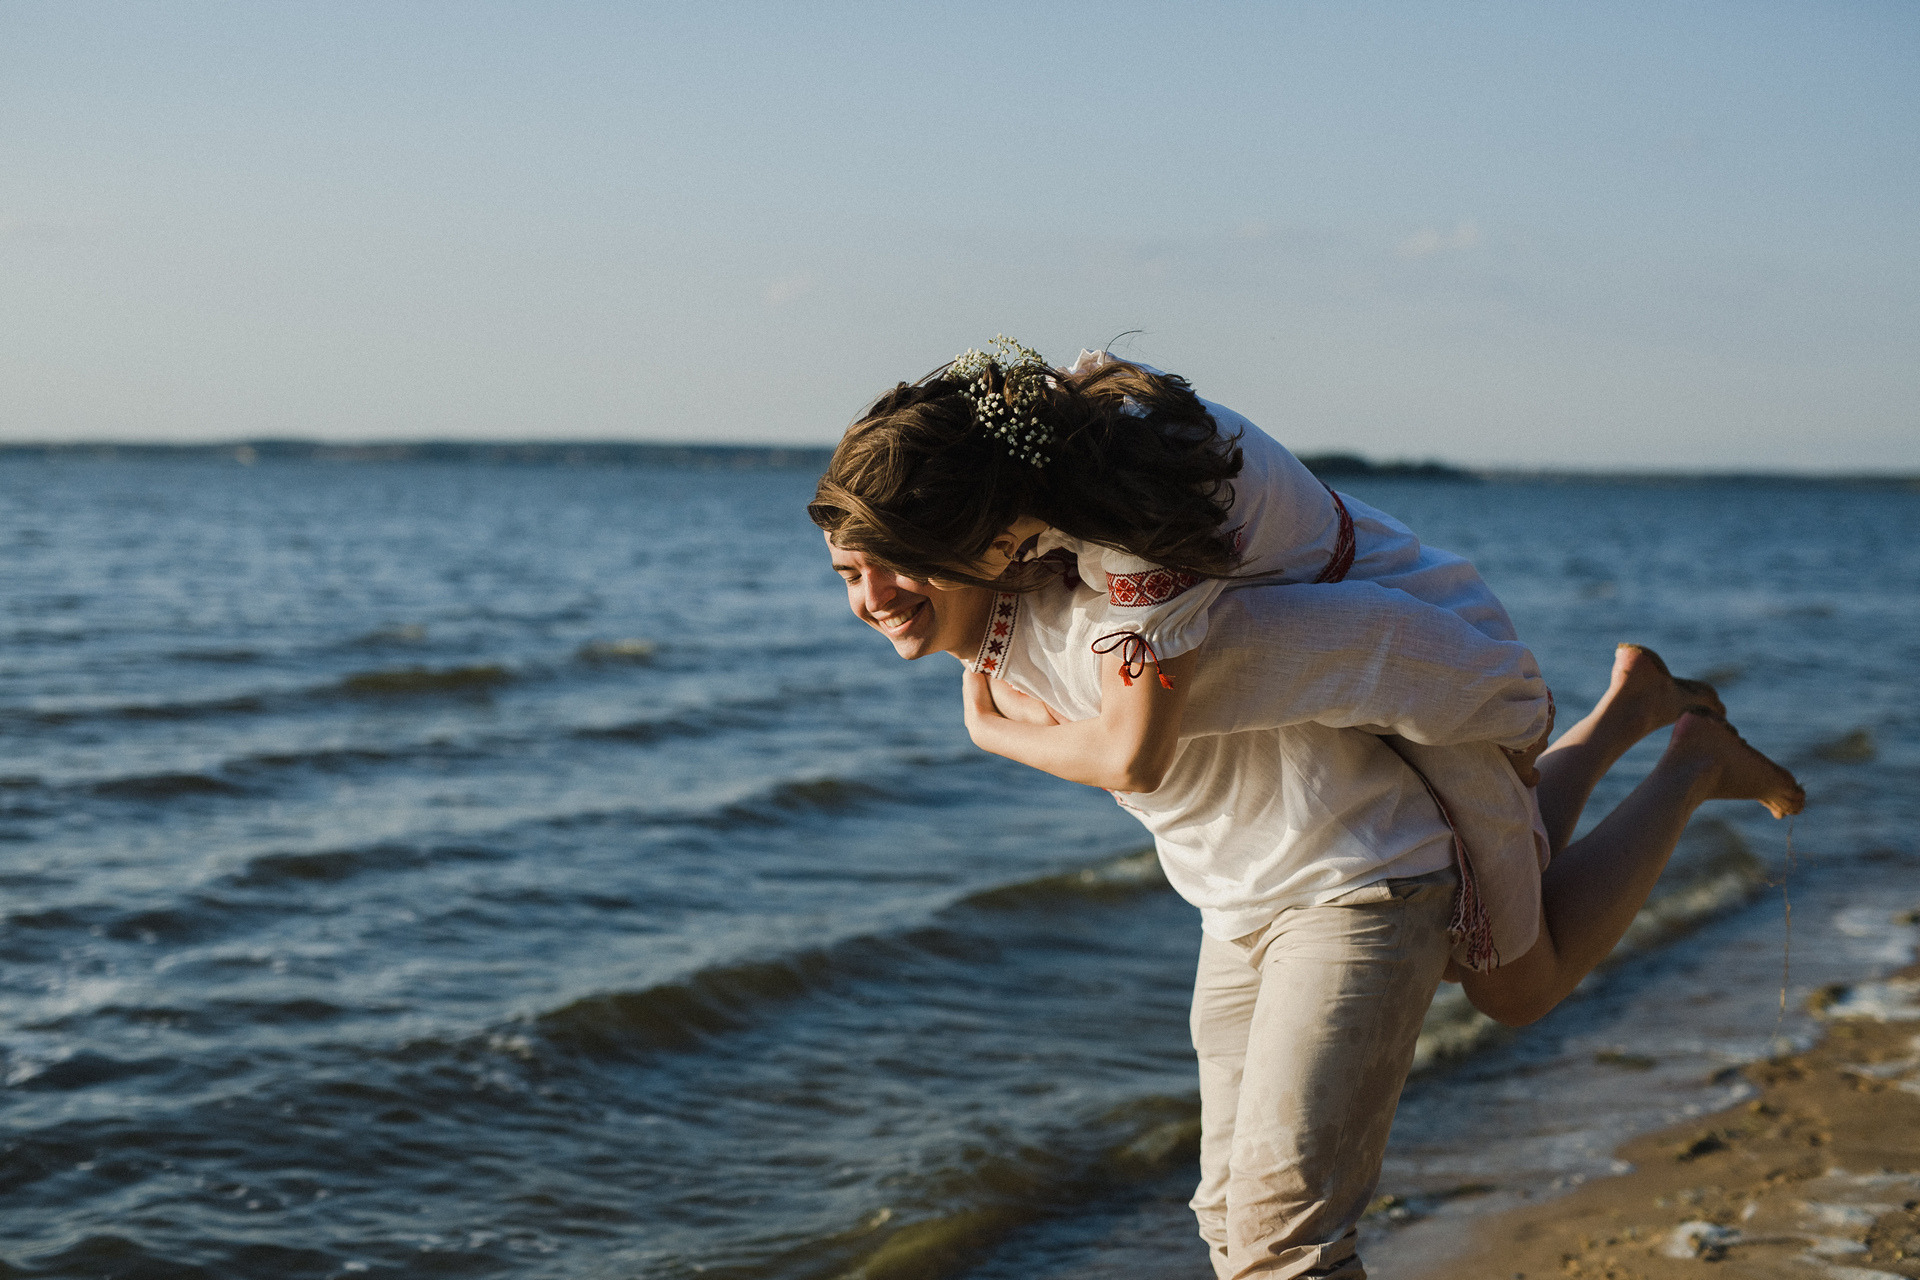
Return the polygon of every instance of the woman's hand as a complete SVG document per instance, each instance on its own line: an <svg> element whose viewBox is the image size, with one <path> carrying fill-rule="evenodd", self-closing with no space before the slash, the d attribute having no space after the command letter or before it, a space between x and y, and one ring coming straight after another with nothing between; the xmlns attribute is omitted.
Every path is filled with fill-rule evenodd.
<svg viewBox="0 0 1920 1280"><path fill-rule="evenodd" d="M1525 748L1518 751L1503 749L1509 763L1523 784L1530 788L1537 787L1541 778L1536 763L1546 749L1554 727L1555 707L1549 691L1547 724L1537 739Z"/></svg>
<svg viewBox="0 0 1920 1280"><path fill-rule="evenodd" d="M1066 779L1115 791L1151 791L1158 788L1179 747L1178 730L1188 691L1187 680L1199 655L1189 653L1160 664L1175 687L1163 687L1157 679L1142 678L1126 683L1118 659L1102 666L1102 713L1091 720L1062 721L1042 702L1016 694L1003 683L970 672L963 675L963 715L971 740L980 748Z"/></svg>
<svg viewBox="0 0 1920 1280"><path fill-rule="evenodd" d="M995 720L1047 727L1057 726L1061 723L1044 702L1013 689L1004 682L996 682L984 674L968 671L963 674L963 717L970 734L978 745L986 746L981 740L981 729Z"/></svg>
<svg viewBox="0 0 1920 1280"><path fill-rule="evenodd" d="M981 740L981 727L988 721L1005 718L996 704L991 678L981 672L965 671L962 678L963 720L976 745L984 746Z"/></svg>
<svg viewBox="0 0 1920 1280"><path fill-rule="evenodd" d="M1001 715L1010 720L1028 724L1047 726L1059 725L1060 721L1043 701L1020 692L1003 681L996 683L982 677L989 686L992 700Z"/></svg>

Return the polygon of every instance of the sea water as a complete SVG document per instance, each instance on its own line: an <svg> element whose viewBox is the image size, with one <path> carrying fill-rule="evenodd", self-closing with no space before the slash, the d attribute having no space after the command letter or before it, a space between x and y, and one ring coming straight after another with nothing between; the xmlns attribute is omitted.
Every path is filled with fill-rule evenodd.
<svg viewBox="0 0 1920 1280"><path fill-rule="evenodd" d="M1196 1098L1184 1020L1198 921L1160 880L1139 827L1107 797L974 751L959 721L957 666L943 656L908 665L852 617L804 512L809 472L378 463L12 460L0 467L0 1275L166 1277L1202 1277L1207 1271L1182 1204L1193 1176ZM1807 1038L1806 993L1903 963L1920 899L1920 491L1801 483L1355 483L1353 492L1475 560L1511 609L1570 717L1601 691L1615 641L1652 644L1681 672L1713 677L1743 733L1799 771L1811 799L1794 828L1794 960L1781 1039ZM1535 1028L1499 1036L1443 995L1401 1109L1368 1255L1408 1271L1471 1212L1605 1172L1620 1138L1732 1098L1726 1067L1775 1046L1786 826L1750 804L1704 809L1627 955ZM1657 742L1631 755L1593 800L1604 811L1651 765Z"/></svg>

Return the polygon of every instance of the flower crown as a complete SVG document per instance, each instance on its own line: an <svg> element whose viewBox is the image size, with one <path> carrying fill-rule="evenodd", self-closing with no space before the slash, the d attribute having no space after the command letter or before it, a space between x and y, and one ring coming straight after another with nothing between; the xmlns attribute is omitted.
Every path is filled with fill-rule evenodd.
<svg viewBox="0 0 1920 1280"><path fill-rule="evenodd" d="M991 354L970 348L950 362L945 376L963 383L961 394L970 402L976 423L988 434L999 440L1010 455L1040 469L1046 465L1047 452L1054 439L1054 429L1034 413L1052 372L1047 362L1038 352L998 333L990 344ZM1002 393L993 392L989 374L997 365L1004 381Z"/></svg>

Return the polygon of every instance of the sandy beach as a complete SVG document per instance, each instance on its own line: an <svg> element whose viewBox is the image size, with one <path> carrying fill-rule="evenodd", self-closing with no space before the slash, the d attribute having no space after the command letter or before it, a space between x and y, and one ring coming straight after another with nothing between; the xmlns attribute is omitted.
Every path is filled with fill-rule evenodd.
<svg viewBox="0 0 1920 1280"><path fill-rule="evenodd" d="M1567 1276L1644 1280L1711 1275L1879 1280L1920 1276L1920 1008L1920 964L1882 980L1822 991L1813 1000L1829 1031L1813 1049L1737 1069L1753 1092L1738 1106L1630 1141L1617 1154L1633 1168L1620 1176L1594 1180L1563 1197L1493 1215L1474 1225L1463 1253L1419 1275L1421 1280L1523 1280Z"/></svg>

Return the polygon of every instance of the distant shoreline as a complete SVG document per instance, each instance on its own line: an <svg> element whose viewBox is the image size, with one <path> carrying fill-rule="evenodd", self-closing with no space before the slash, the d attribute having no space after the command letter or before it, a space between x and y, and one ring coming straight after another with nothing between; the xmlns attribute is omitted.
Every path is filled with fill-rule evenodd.
<svg viewBox="0 0 1920 1280"><path fill-rule="evenodd" d="M218 462L248 465L271 462L383 464L424 462L492 466L659 467L717 470L775 470L824 468L832 452L828 446L733 445L610 441L541 442L437 441L346 443L276 438L206 443L81 442L0 442L0 460ZM1893 473L1830 473L1462 467L1437 461L1375 461L1354 453L1301 454L1307 467L1326 479L1398 479L1450 483L1484 483L1826 485L1920 490L1920 475Z"/></svg>

